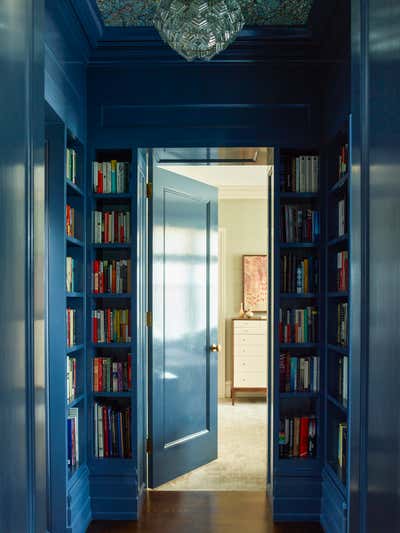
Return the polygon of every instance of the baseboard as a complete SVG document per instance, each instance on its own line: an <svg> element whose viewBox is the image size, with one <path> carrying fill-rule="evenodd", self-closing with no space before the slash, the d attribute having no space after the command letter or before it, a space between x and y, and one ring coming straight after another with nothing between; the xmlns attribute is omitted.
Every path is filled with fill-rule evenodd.
<svg viewBox="0 0 400 533"><path fill-rule="evenodd" d="M225 397L227 398L231 398L231 392L232 382L230 381L226 381L225 386Z"/></svg>

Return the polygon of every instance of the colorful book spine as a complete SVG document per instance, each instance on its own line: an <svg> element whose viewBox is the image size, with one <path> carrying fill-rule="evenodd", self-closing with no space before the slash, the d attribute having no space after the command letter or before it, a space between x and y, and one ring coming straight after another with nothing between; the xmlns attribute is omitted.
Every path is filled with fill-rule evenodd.
<svg viewBox="0 0 400 533"><path fill-rule="evenodd" d="M96 309L92 311L92 335L94 343L127 343L131 342L130 309L115 309L107 308L105 309Z"/></svg>
<svg viewBox="0 0 400 533"><path fill-rule="evenodd" d="M75 275L76 267L76 261L74 258L67 256L66 259L66 291L70 293L75 292L76 288L75 279L76 279Z"/></svg>
<svg viewBox="0 0 400 533"><path fill-rule="evenodd" d="M319 189L319 155L300 155L298 156L286 158L284 165L283 175L281 177L281 191L286 192L305 193L303 192L313 193L317 193Z"/></svg>
<svg viewBox="0 0 400 533"><path fill-rule="evenodd" d="M292 343L292 342L301 344L306 343L314 343L318 342L318 311L316 307L309 306L301 309L292 309L288 308L284 309L280 308L279 319L279 338L281 343Z"/></svg>
<svg viewBox="0 0 400 533"><path fill-rule="evenodd" d="M92 238L94 243L129 243L131 238L131 219L129 211L101 211L95 210L92 214Z"/></svg>
<svg viewBox="0 0 400 533"><path fill-rule="evenodd" d="M280 216L280 240L284 243L318 242L320 238L320 216L319 211L297 206L285 204L281 207Z"/></svg>
<svg viewBox="0 0 400 533"><path fill-rule="evenodd" d="M68 466L71 468L76 468L79 464L79 408L71 408L68 410L67 423L67 438L68 460Z"/></svg>
<svg viewBox="0 0 400 533"><path fill-rule="evenodd" d="M101 162L93 161L93 192L100 194L120 194L129 192L129 186L130 164L127 162L120 162L116 160L110 160L112 161Z"/></svg>
<svg viewBox="0 0 400 533"><path fill-rule="evenodd" d="M337 291L349 291L349 260L348 251L342 251L337 253Z"/></svg>
<svg viewBox="0 0 400 533"><path fill-rule="evenodd" d="M95 430L94 441L95 446L94 453L95 457L100 458L107 458L111 457L128 458L132 458L131 421L131 407L116 407L96 402L94 405L94 432Z"/></svg>
<svg viewBox="0 0 400 533"><path fill-rule="evenodd" d="M75 150L71 148L67 148L66 151L66 179L71 182L75 184L76 184L77 176L77 154Z"/></svg>
<svg viewBox="0 0 400 533"><path fill-rule="evenodd" d="M319 289L319 263L318 258L312 256L308 257L299 256L292 253L281 255L280 281L281 293L316 293Z"/></svg>
<svg viewBox="0 0 400 533"><path fill-rule="evenodd" d="M77 384L77 362L76 358L72 357L68 357L67 360L67 402L69 403L76 398Z"/></svg>
<svg viewBox="0 0 400 533"><path fill-rule="evenodd" d="M76 345L76 310L72 308L67 308L66 311L66 316L67 338L67 347L72 347Z"/></svg>
<svg viewBox="0 0 400 533"><path fill-rule="evenodd" d="M68 203L66 206L66 235L69 237L75 237L75 209L70 206Z"/></svg>
<svg viewBox="0 0 400 533"><path fill-rule="evenodd" d="M130 293L131 289L131 261L128 259L124 259L120 260L94 260L92 267L92 291L96 294L110 293L115 294L119 294Z"/></svg>
<svg viewBox="0 0 400 533"><path fill-rule="evenodd" d="M289 417L284 417L280 419L279 434L279 457L282 459L297 457L304 458L316 457L317 453L317 418L313 416Z"/></svg>
<svg viewBox="0 0 400 533"><path fill-rule="evenodd" d="M279 370L280 374L280 392L284 393L295 392L318 392L320 383L319 357L315 356L295 356L285 353L280 353L280 360Z"/></svg>
<svg viewBox="0 0 400 533"><path fill-rule="evenodd" d="M126 392L131 390L131 357L129 356L126 361L122 361L108 357L95 357L93 360L93 392Z"/></svg>

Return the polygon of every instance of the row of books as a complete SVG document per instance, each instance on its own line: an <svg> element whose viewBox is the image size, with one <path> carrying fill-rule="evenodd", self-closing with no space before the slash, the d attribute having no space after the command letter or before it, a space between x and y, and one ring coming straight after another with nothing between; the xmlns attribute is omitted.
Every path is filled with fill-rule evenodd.
<svg viewBox="0 0 400 533"><path fill-rule="evenodd" d="M308 305L306 308L298 309L280 309L279 314L279 339L281 343L313 343L318 342L318 312L317 308Z"/></svg>
<svg viewBox="0 0 400 533"><path fill-rule="evenodd" d="M73 258L67 255L66 260L66 291L69 292L75 292L76 290L76 271L77 261Z"/></svg>
<svg viewBox="0 0 400 533"><path fill-rule="evenodd" d="M114 193L125 193L129 191L129 162L120 162L115 160L104 162L93 161L93 192L101 194Z"/></svg>
<svg viewBox="0 0 400 533"><path fill-rule="evenodd" d="M67 424L67 462L69 468L76 468L79 464L79 409L76 407L68 409Z"/></svg>
<svg viewBox="0 0 400 533"><path fill-rule="evenodd" d="M345 356L338 359L338 382L337 384L338 388L337 392L338 398L343 405L347 407L348 401L348 364L349 360L348 356Z"/></svg>
<svg viewBox="0 0 400 533"><path fill-rule="evenodd" d="M286 353L280 353L280 392L318 392L320 384L319 357L315 356L292 356Z"/></svg>
<svg viewBox="0 0 400 533"><path fill-rule="evenodd" d="M77 155L76 151L72 148L67 148L66 151L66 179L75 184L76 184L77 170Z"/></svg>
<svg viewBox="0 0 400 533"><path fill-rule="evenodd" d="M339 156L339 160L338 169L339 179L347 173L349 168L349 144L345 144L341 146Z"/></svg>
<svg viewBox="0 0 400 533"><path fill-rule="evenodd" d="M337 253L337 291L348 291L349 287L349 270L348 266L349 260L348 262L349 256L348 251L342 251Z"/></svg>
<svg viewBox="0 0 400 533"><path fill-rule="evenodd" d="M299 157L287 158L281 187L281 192L318 192L319 184L319 156L301 155Z"/></svg>
<svg viewBox="0 0 400 533"><path fill-rule="evenodd" d="M66 311L66 316L67 338L67 347L71 347L75 345L76 343L76 310L72 308L67 308Z"/></svg>
<svg viewBox="0 0 400 533"><path fill-rule="evenodd" d="M317 421L315 416L303 416L299 417L285 417L280 419L279 436L279 458L285 458L298 457L307 458L316 456L317 448Z"/></svg>
<svg viewBox="0 0 400 533"><path fill-rule="evenodd" d="M346 422L341 422L338 426L338 464L342 471L342 472L346 472L347 460L347 435L348 427Z"/></svg>
<svg viewBox="0 0 400 533"><path fill-rule="evenodd" d="M67 360L67 401L68 403L72 401L76 398L77 386L77 361L75 357L68 357Z"/></svg>
<svg viewBox="0 0 400 533"><path fill-rule="evenodd" d="M131 217L129 211L100 211L96 210L92 212L93 243L126 243L130 242L131 236Z"/></svg>
<svg viewBox="0 0 400 533"><path fill-rule="evenodd" d="M280 218L280 240L285 243L296 242L318 242L320 237L320 216L319 211L307 208L290 205L285 205L281 207Z"/></svg>
<svg viewBox="0 0 400 533"><path fill-rule="evenodd" d="M115 360L110 357L95 357L93 360L93 392L122 392L131 390L131 384L132 380L131 375L131 355L129 353L126 361Z"/></svg>
<svg viewBox="0 0 400 533"><path fill-rule="evenodd" d="M346 234L347 227L346 220L346 200L342 199L338 201L338 236L340 237Z"/></svg>
<svg viewBox="0 0 400 533"><path fill-rule="evenodd" d="M75 237L75 209L68 204L66 204L66 235L69 237Z"/></svg>
<svg viewBox="0 0 400 533"><path fill-rule="evenodd" d="M131 290L131 261L128 259L122 259L120 260L96 260L93 262L92 279L92 289L93 293L98 294L108 293L117 294L129 293Z"/></svg>
<svg viewBox="0 0 400 533"><path fill-rule="evenodd" d="M97 309L92 311L92 327L93 343L127 343L131 342L130 323L130 309L113 309L107 308L105 309Z"/></svg>
<svg viewBox="0 0 400 533"><path fill-rule="evenodd" d="M280 280L281 292L286 293L307 293L318 292L319 282L319 262L317 258L313 257L301 257L290 253L281 256L281 267L280 272L281 278Z"/></svg>
<svg viewBox="0 0 400 533"><path fill-rule="evenodd" d="M131 407L114 407L95 402L94 405L94 453L97 458L111 457L128 458L132 457L131 450Z"/></svg>
<svg viewBox="0 0 400 533"><path fill-rule="evenodd" d="M348 304L346 301L345 303L339 303L337 306L337 343L342 346L348 346Z"/></svg>

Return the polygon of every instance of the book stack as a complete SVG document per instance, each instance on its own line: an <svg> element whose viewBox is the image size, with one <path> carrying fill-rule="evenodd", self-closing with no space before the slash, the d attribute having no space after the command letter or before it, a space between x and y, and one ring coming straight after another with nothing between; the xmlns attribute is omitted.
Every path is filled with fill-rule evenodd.
<svg viewBox="0 0 400 533"><path fill-rule="evenodd" d="M339 179L344 176L348 172L349 162L349 148L348 144L346 144L341 146L339 157L339 163L338 167L339 171Z"/></svg>
<svg viewBox="0 0 400 533"><path fill-rule="evenodd" d="M344 473L346 472L347 458L347 433L348 427L346 422L341 422L338 426L338 463L340 470Z"/></svg>
<svg viewBox="0 0 400 533"><path fill-rule="evenodd" d="M338 397L341 402L346 407L348 403L348 360L349 360L348 356L343 356L345 357L339 358L338 365Z"/></svg>
<svg viewBox="0 0 400 533"><path fill-rule="evenodd" d="M92 289L93 293L98 294L108 293L117 294L129 293L131 290L131 261L128 259L123 259L121 260L96 260L93 262L92 277Z"/></svg>
<svg viewBox="0 0 400 533"><path fill-rule="evenodd" d="M315 416L302 416L300 417L285 417L280 419L279 438L279 458L285 458L300 457L305 458L316 457L317 429L317 422Z"/></svg>
<svg viewBox="0 0 400 533"><path fill-rule="evenodd" d="M302 258L291 253L281 256L281 266L280 270L281 278L281 292L286 293L309 293L318 292L319 280L319 263L317 258L311 257Z"/></svg>
<svg viewBox="0 0 400 533"><path fill-rule="evenodd" d="M75 237L75 210L68 203L66 206L66 235L69 237Z"/></svg>
<svg viewBox="0 0 400 533"><path fill-rule="evenodd" d="M107 308L105 309L97 309L92 311L92 321L93 343L127 343L131 342L130 331L130 309L113 309Z"/></svg>
<svg viewBox="0 0 400 533"><path fill-rule="evenodd" d="M129 162L119 162L115 160L112 160L107 162L93 162L93 192L101 194L114 193L126 193L129 189Z"/></svg>
<svg viewBox="0 0 400 533"><path fill-rule="evenodd" d="M320 231L320 220L319 211L297 206L287 205L281 206L280 221L280 238L282 242L290 243L291 242L315 242L319 241Z"/></svg>
<svg viewBox="0 0 400 533"><path fill-rule="evenodd" d="M97 458L117 457L122 458L131 458L131 407L118 408L105 405L98 403L94 403L94 453Z"/></svg>
<svg viewBox="0 0 400 533"><path fill-rule="evenodd" d="M131 223L129 211L99 211L95 210L92 214L93 242L96 243L126 243L130 242L131 235L131 231L130 227Z"/></svg>
<svg viewBox="0 0 400 533"><path fill-rule="evenodd" d="M342 346L346 347L348 344L348 302L344 303L339 303L337 306L337 343Z"/></svg>
<svg viewBox="0 0 400 533"><path fill-rule="evenodd" d="M75 291L75 275L76 261L74 258L67 256L66 259L66 291L70 293Z"/></svg>
<svg viewBox="0 0 400 533"><path fill-rule="evenodd" d="M95 357L93 360L93 392L122 392L131 390L131 354L128 354L128 360L123 362L107 357Z"/></svg>
<svg viewBox="0 0 400 533"><path fill-rule="evenodd" d="M66 151L66 179L71 182L75 184L76 184L76 165L77 155L75 150L71 148L67 148Z"/></svg>
<svg viewBox="0 0 400 533"><path fill-rule="evenodd" d="M280 355L280 392L319 392L319 357L313 356L303 356L305 357L292 356L289 354L284 353Z"/></svg>
<svg viewBox="0 0 400 533"><path fill-rule="evenodd" d="M287 159L285 171L281 185L281 192L310 192L314 193L318 192L319 172L319 156L301 155L300 156Z"/></svg>
<svg viewBox="0 0 400 533"><path fill-rule="evenodd" d="M72 401L76 398L77 382L77 362L76 358L72 357L68 357L67 360L67 401L68 403Z"/></svg>
<svg viewBox="0 0 400 533"><path fill-rule="evenodd" d="M71 308L67 308L66 311L67 338L67 347L73 347L76 343L76 310Z"/></svg>
<svg viewBox="0 0 400 533"><path fill-rule="evenodd" d="M346 203L345 199L341 199L338 203L338 236L340 237L344 235L345 235L346 231Z"/></svg>
<svg viewBox="0 0 400 533"><path fill-rule="evenodd" d="M302 309L280 309L279 316L279 338L281 343L314 343L318 341L318 310L314 307L309 306Z"/></svg>
<svg viewBox="0 0 400 533"><path fill-rule="evenodd" d="M78 408L71 408L68 410L67 425L67 433L68 455L68 466L71 468L76 468L79 464L79 432L78 428L79 412Z"/></svg>
<svg viewBox="0 0 400 533"><path fill-rule="evenodd" d="M348 251L342 251L337 253L337 291L348 291L349 287L349 280L348 257Z"/></svg>

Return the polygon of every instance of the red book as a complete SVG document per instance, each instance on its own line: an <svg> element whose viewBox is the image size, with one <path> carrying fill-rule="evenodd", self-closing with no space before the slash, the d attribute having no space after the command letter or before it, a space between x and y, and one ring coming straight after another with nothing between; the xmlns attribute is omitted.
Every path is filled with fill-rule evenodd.
<svg viewBox="0 0 400 533"><path fill-rule="evenodd" d="M102 163L99 163L98 166L98 193L103 193L103 178Z"/></svg>
<svg viewBox="0 0 400 533"><path fill-rule="evenodd" d="M99 358L97 359L98 365L98 390L99 392L103 392L103 358Z"/></svg>
<svg viewBox="0 0 400 533"><path fill-rule="evenodd" d="M129 352L128 357L128 390L131 390L132 381L132 377L131 360L131 355Z"/></svg>
<svg viewBox="0 0 400 533"><path fill-rule="evenodd" d="M111 309L108 309L106 310L107 314L107 343L108 343L112 342L111 331Z"/></svg>
<svg viewBox="0 0 400 533"><path fill-rule="evenodd" d="M92 319L92 326L93 332L92 330L93 338L93 342L96 343L98 342L97 335L97 318L93 316Z"/></svg>
<svg viewBox="0 0 400 533"><path fill-rule="evenodd" d="M302 457L307 457L308 455L308 446L309 424L309 418L307 417L301 417L300 424L300 435L299 452L299 456Z"/></svg>

